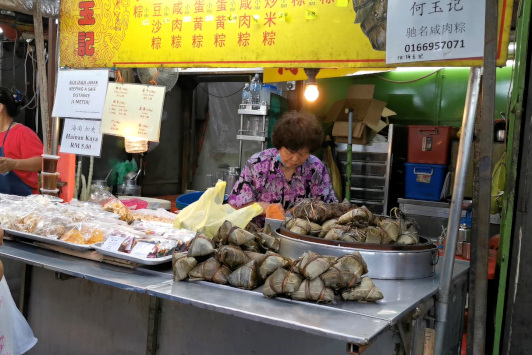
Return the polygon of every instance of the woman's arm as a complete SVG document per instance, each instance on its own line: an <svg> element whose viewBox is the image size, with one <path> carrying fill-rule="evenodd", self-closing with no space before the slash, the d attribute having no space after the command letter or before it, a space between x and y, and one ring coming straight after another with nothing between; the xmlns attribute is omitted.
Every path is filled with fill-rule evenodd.
<svg viewBox="0 0 532 355"><path fill-rule="evenodd" d="M42 157L36 156L31 158L25 159L15 159L3 157L0 157L0 173L3 174L7 173L13 170L17 170L33 172L37 172L41 170L42 164Z"/></svg>

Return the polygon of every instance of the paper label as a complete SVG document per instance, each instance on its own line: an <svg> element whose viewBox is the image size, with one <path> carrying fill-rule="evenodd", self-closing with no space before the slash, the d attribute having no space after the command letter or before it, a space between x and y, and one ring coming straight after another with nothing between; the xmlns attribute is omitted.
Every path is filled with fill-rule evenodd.
<svg viewBox="0 0 532 355"><path fill-rule="evenodd" d="M411 0L388 0L388 13L394 16L387 16L386 47L386 63L398 63L483 57L484 37L485 0L457 0L424 2Z"/></svg>
<svg viewBox="0 0 532 355"><path fill-rule="evenodd" d="M416 181L420 183L426 183L430 184L431 178L432 175L428 174L417 174L416 177Z"/></svg>
<svg viewBox="0 0 532 355"><path fill-rule="evenodd" d="M70 153L79 155L99 157L101 155L102 137L100 130L100 121L93 120L71 119L65 119L60 151L63 153Z"/></svg>
<svg viewBox="0 0 532 355"><path fill-rule="evenodd" d="M91 119L101 119L107 90L108 80L108 70L60 70L58 73L57 86L52 116L57 117L65 117Z"/></svg>
<svg viewBox="0 0 532 355"><path fill-rule="evenodd" d="M143 258L147 258L148 255L154 250L155 246L155 244L143 242L137 242L137 243L133 248L130 253L130 255Z"/></svg>
<svg viewBox="0 0 532 355"><path fill-rule="evenodd" d="M106 240L101 247L103 249L108 251L117 252L120 247L120 245L124 242L125 238L126 237L113 236L109 236Z"/></svg>
<svg viewBox="0 0 532 355"><path fill-rule="evenodd" d="M422 140L422 151L432 151L432 146L433 138L431 137L423 137Z"/></svg>

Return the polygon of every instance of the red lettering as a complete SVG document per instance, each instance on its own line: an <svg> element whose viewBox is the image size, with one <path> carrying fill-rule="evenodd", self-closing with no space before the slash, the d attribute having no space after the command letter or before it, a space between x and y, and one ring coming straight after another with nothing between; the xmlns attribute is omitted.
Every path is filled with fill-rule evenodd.
<svg viewBox="0 0 532 355"><path fill-rule="evenodd" d="M215 47L224 47L225 45L225 41L226 37L225 34L215 34L215 39L214 43Z"/></svg>
<svg viewBox="0 0 532 355"><path fill-rule="evenodd" d="M225 16L217 16L216 21L216 29L225 29Z"/></svg>
<svg viewBox="0 0 532 355"><path fill-rule="evenodd" d="M194 9L195 7L195 13L200 13L204 11L204 1L202 0L195 0Z"/></svg>
<svg viewBox="0 0 532 355"><path fill-rule="evenodd" d="M268 26L271 27L272 25L276 25L276 21L275 23L276 17L276 13L274 12L271 12L267 13L265 19L266 19L266 23L265 21L264 26Z"/></svg>
<svg viewBox="0 0 532 355"><path fill-rule="evenodd" d="M225 0L217 0L217 10L215 11L226 11L226 5L227 1Z"/></svg>
<svg viewBox="0 0 532 355"><path fill-rule="evenodd" d="M201 17L195 17L194 20L194 30L202 30L203 18Z"/></svg>
<svg viewBox="0 0 532 355"><path fill-rule="evenodd" d="M277 2L277 0L266 0L266 3L265 8L272 8Z"/></svg>
<svg viewBox="0 0 532 355"><path fill-rule="evenodd" d="M241 15L243 16L239 16L239 28L246 26L248 28L250 28L251 18L251 16L249 15Z"/></svg>
<svg viewBox="0 0 532 355"><path fill-rule="evenodd" d="M154 10L153 16L161 16L161 5L163 4L159 3L157 3L153 5L153 12Z"/></svg>
<svg viewBox="0 0 532 355"><path fill-rule="evenodd" d="M93 8L95 5L94 1L83 1L79 3L80 13L80 19L78 19L78 24L81 25L94 25L95 23L94 12Z"/></svg>
<svg viewBox="0 0 532 355"><path fill-rule="evenodd" d="M173 14L183 14L182 10L183 10L182 6L182 2L180 0L178 3L174 4L173 10Z"/></svg>
<svg viewBox="0 0 532 355"><path fill-rule="evenodd" d="M275 45L276 33L273 31L264 31L263 34L263 45L266 46L271 46Z"/></svg>
<svg viewBox="0 0 532 355"><path fill-rule="evenodd" d="M172 31L175 31L176 29L180 31L182 31L182 20L178 19L177 19L172 22Z"/></svg>
<svg viewBox="0 0 532 355"><path fill-rule="evenodd" d="M201 35L193 35L192 46L195 48L201 48L203 44L203 36Z"/></svg>
<svg viewBox="0 0 532 355"><path fill-rule="evenodd" d="M241 0L240 9L247 9L251 10L251 0Z"/></svg>
<svg viewBox="0 0 532 355"><path fill-rule="evenodd" d="M238 45L242 47L246 47L249 46L250 42L250 35L248 32L242 33L244 32L239 32L238 37Z"/></svg>
<svg viewBox="0 0 532 355"><path fill-rule="evenodd" d="M94 32L79 32L78 35L78 55L81 56L92 56L94 53Z"/></svg>

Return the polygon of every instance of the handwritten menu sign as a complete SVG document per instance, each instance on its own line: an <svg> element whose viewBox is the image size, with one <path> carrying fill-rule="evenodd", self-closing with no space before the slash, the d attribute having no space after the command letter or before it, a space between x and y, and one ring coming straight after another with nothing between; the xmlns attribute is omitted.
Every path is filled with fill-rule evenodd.
<svg viewBox="0 0 532 355"><path fill-rule="evenodd" d="M100 132L100 121L75 119L65 119L63 131L61 147L60 151L64 153L71 153L79 155L92 156L101 156L102 136Z"/></svg>
<svg viewBox="0 0 532 355"><path fill-rule="evenodd" d="M86 119L101 119L105 100L108 82L108 70L63 70L58 72L57 87L52 116L57 117L85 118Z"/></svg>
<svg viewBox="0 0 532 355"><path fill-rule="evenodd" d="M129 84L109 83L103 113L101 129L102 133L126 137L132 137L141 138L157 142L159 141L161 118L165 94L165 86L152 86L137 84Z"/></svg>
<svg viewBox="0 0 532 355"><path fill-rule="evenodd" d="M461 0L437 1L389 0L388 5L388 12L395 15L387 17L387 32L386 63L400 63L482 57L484 44L484 32L485 0Z"/></svg>

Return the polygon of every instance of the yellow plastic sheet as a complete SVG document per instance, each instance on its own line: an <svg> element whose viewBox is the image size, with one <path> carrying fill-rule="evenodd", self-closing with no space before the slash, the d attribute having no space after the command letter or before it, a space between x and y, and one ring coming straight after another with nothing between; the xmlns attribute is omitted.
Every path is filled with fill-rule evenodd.
<svg viewBox="0 0 532 355"><path fill-rule="evenodd" d="M182 228L194 231L198 231L202 230L208 236L212 238L216 233L224 221L228 220L234 225L243 228L255 217L262 213L262 208L256 203L237 210L227 204L223 204L224 194L226 186L226 182L219 180L215 187L207 189L200 199L183 209L178 215L174 223L174 228Z"/></svg>

